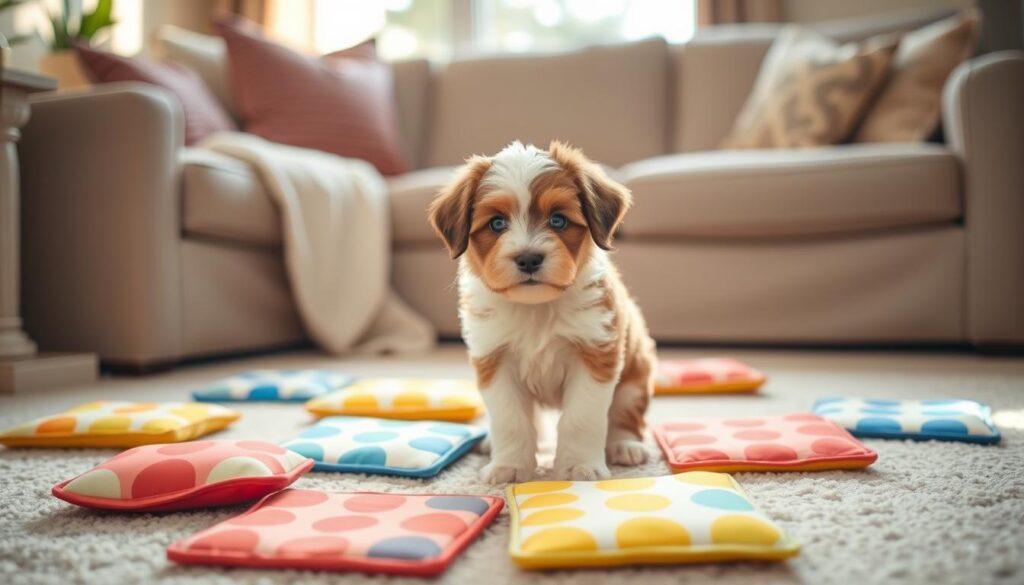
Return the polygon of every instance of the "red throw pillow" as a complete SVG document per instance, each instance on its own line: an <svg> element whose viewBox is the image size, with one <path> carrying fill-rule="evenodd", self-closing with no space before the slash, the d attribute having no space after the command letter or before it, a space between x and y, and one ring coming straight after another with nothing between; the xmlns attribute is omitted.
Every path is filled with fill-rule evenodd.
<svg viewBox="0 0 1024 585"><path fill-rule="evenodd" d="M395 175L407 171L399 140L390 66L376 59L365 45L355 51L334 53L318 59L311 58L259 36L249 26L234 20L221 20L215 24L227 46L229 76L232 92L247 131L274 142L315 149L370 162L384 175Z"/></svg>
<svg viewBox="0 0 1024 585"><path fill-rule="evenodd" d="M182 65L171 62L158 62L135 58L126 58L108 52L96 50L83 45L76 45L75 50L84 71L94 83L103 83L125 81L138 81L160 86L175 95L182 105L185 121L185 144L192 144L215 132L237 130L237 126L209 90L196 72Z"/></svg>

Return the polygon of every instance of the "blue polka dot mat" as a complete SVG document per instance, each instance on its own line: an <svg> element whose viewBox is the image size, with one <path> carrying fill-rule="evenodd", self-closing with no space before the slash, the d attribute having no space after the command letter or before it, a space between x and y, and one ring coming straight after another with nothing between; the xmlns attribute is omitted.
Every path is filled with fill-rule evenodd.
<svg viewBox="0 0 1024 585"><path fill-rule="evenodd" d="M194 400L206 402L305 402L346 386L354 380L352 376L328 370L312 369L283 369L281 370L254 370L241 372L194 391L192 395Z"/></svg>
<svg viewBox="0 0 1024 585"><path fill-rule="evenodd" d="M832 397L818 400L813 409L814 413L837 423L857 437L926 440L943 440L991 444L1000 442L1001 437L999 431L992 421L990 408L975 401L955 399L908 400L869 399L839 397Z"/></svg>
<svg viewBox="0 0 1024 585"><path fill-rule="evenodd" d="M432 477L466 453L487 434L483 428L471 425L436 421L411 421L358 417L335 416L322 419L318 423L302 432L297 438L286 441L280 445L315 460L314 470L393 475L413 477Z"/></svg>

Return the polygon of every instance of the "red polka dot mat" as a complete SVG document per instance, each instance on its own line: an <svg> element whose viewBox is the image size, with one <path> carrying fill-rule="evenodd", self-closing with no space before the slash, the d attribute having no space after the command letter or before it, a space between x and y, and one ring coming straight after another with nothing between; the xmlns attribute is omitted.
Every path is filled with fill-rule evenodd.
<svg viewBox="0 0 1024 585"><path fill-rule="evenodd" d="M274 568L337 570L428 576L442 573L460 552L490 524L503 507L505 501L494 496L397 494L391 493L333 493L314 490L288 489L265 498L245 513L170 545L167 554L169 559L179 563Z"/></svg>
<svg viewBox="0 0 1024 585"><path fill-rule="evenodd" d="M676 360L660 360L655 376L655 395L755 392L768 379L763 373L737 360L730 358L713 358L707 358Z"/></svg>
<svg viewBox="0 0 1024 585"><path fill-rule="evenodd" d="M256 499L288 487L313 467L313 461L294 452L263 441L206 440L176 444L148 445L127 450L74 478L58 484L51 489L54 496L73 504L85 507L127 511L152 511L195 508L238 503Z"/></svg>
<svg viewBox="0 0 1024 585"><path fill-rule="evenodd" d="M863 444L838 425L808 412L782 416L747 418L720 418L678 419L653 425L653 433L673 471L705 470L710 471L795 471L862 468L872 464L877 458L877 453Z"/></svg>

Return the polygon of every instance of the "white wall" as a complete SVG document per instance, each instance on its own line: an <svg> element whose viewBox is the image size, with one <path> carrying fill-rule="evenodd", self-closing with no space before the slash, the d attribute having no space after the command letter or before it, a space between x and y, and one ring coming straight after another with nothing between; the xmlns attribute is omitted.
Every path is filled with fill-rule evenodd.
<svg viewBox="0 0 1024 585"><path fill-rule="evenodd" d="M782 0L782 15L784 20L794 22L811 22L869 15L915 8L934 7L966 8L976 5L976 0Z"/></svg>

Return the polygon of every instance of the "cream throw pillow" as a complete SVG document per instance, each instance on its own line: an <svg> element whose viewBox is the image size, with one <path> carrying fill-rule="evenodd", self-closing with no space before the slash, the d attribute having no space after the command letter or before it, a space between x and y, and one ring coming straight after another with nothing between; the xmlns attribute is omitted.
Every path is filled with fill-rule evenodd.
<svg viewBox="0 0 1024 585"><path fill-rule="evenodd" d="M206 84L218 100L234 118L238 119L238 112L232 97L226 69L227 65L226 49L224 40L218 36L208 35L170 25L162 25L157 32L158 43L155 48L162 58L183 64L194 70Z"/></svg>
<svg viewBox="0 0 1024 585"><path fill-rule="evenodd" d="M941 96L947 78L958 65L972 56L980 26L980 13L973 9L903 35L895 56L890 78L864 120L855 137L855 142L920 142L925 140L935 131L941 116Z"/></svg>
<svg viewBox="0 0 1024 585"><path fill-rule="evenodd" d="M884 82L896 48L896 41L890 37L875 37L861 44L838 45L830 39L810 30L790 25L783 29L766 56L753 90L728 137L724 141L721 147L735 149L825 146L842 142L851 135Z"/></svg>

